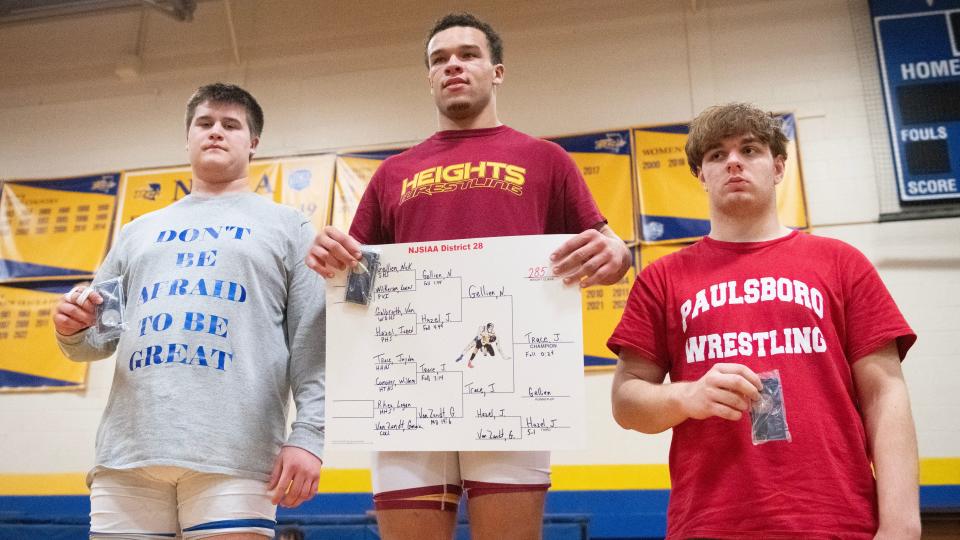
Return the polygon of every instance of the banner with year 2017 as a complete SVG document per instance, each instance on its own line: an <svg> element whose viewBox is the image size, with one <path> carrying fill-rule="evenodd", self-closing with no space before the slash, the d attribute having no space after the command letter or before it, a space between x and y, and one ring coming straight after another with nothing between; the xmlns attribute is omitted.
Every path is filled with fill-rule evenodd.
<svg viewBox="0 0 960 540"><path fill-rule="evenodd" d="M636 240L633 164L629 130L609 130L590 133L549 139L567 151L580 170L601 212L614 232L626 242L631 243ZM621 318L626 299L635 279L635 269L631 268L618 283L608 286L595 286L582 290L582 311L584 331L584 365L586 370L609 369L616 365L616 357L606 348L606 340L612 333Z"/></svg>
<svg viewBox="0 0 960 540"><path fill-rule="evenodd" d="M549 139L567 151L580 170L600 210L615 233L625 241L629 243L636 240L635 224L635 201L630 138L629 130L614 130L562 137Z"/></svg>

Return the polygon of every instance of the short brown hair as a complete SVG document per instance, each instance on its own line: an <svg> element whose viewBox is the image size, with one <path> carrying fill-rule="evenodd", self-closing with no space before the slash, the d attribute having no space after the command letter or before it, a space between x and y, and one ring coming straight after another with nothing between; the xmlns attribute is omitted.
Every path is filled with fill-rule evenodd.
<svg viewBox="0 0 960 540"><path fill-rule="evenodd" d="M259 137L263 128L264 118L262 109L256 100L250 93L236 85L220 83L219 82L202 86L197 89L188 101L186 112L186 126L188 131L193 120L197 107L201 104L208 101L212 103L240 105L246 110L247 122L251 138Z"/></svg>
<svg viewBox="0 0 960 540"><path fill-rule="evenodd" d="M710 107L701 112L690 124L688 137L685 147L688 165L694 176L698 175L706 152L726 138L745 135L750 135L768 146L774 158L779 156L787 160L787 139L782 130L782 120L772 113L764 111L747 103L730 103Z"/></svg>

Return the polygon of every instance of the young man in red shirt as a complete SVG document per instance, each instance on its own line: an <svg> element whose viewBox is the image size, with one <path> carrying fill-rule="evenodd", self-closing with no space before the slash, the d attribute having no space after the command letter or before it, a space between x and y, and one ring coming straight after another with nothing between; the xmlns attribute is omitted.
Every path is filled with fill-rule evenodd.
<svg viewBox="0 0 960 540"><path fill-rule="evenodd" d="M613 414L622 427L652 434L674 428L669 460L672 486L668 515L668 538L919 538L918 465L916 436L900 362L916 338L871 264L860 252L843 242L792 231L779 223L775 186L783 179L786 141L775 116L742 103L709 108L692 121L686 149L689 165L709 195L711 233L700 242L651 264L636 281L622 319L607 345L620 356L612 388ZM777 429L780 440L754 445L749 408L761 398L761 373L778 369L786 423Z"/></svg>
<svg viewBox="0 0 960 540"><path fill-rule="evenodd" d="M429 84L438 112L439 131L424 142L384 162L376 172L359 205L348 235L328 226L317 237L306 264L325 277L357 264L360 244L383 244L499 236L568 233L577 234L550 256L553 273L581 286L616 283L631 265L630 252L604 221L576 165L558 145L522 134L502 124L497 116L496 92L504 77L501 39L489 25L468 14L451 14L438 21L428 36L426 51ZM549 452L380 452L375 454L373 468L374 497L381 534L388 539L452 538L458 504L462 491L467 491L471 526L475 538L520 539L539 538L546 490L549 486Z"/></svg>

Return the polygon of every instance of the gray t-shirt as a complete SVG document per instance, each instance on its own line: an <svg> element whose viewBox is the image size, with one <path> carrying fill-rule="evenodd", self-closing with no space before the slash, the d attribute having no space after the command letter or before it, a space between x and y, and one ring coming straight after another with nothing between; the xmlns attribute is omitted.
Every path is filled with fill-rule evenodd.
<svg viewBox="0 0 960 540"><path fill-rule="evenodd" d="M313 225L296 210L273 203L251 192L212 197L190 195L164 209L144 215L125 227L97 273L95 283L123 275L126 329L118 340L100 344L94 327L76 335L57 338L66 356L81 361L102 359L117 351L117 364L111 391L97 437L95 466L120 469L157 465L178 466L200 471L267 480L282 444L300 447L320 457L324 440L324 281L302 262L313 236ZM289 437L284 441L289 394L292 389L297 411Z"/></svg>

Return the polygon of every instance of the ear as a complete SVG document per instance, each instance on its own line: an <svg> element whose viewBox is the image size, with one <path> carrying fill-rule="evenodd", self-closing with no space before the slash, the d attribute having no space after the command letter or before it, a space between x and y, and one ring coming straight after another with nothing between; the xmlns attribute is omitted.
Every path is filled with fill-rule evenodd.
<svg viewBox="0 0 960 540"><path fill-rule="evenodd" d="M785 156L778 156L774 158L775 185L779 184L783 181L785 172Z"/></svg>
<svg viewBox="0 0 960 540"><path fill-rule="evenodd" d="M251 140L250 151L250 158L252 159L253 156L256 152L259 142L259 137L255 137Z"/></svg>
<svg viewBox="0 0 960 540"><path fill-rule="evenodd" d="M701 184L701 185L706 193L708 189L706 185L702 167L698 167L697 172L697 177Z"/></svg>
<svg viewBox="0 0 960 540"><path fill-rule="evenodd" d="M496 64L494 67L494 77L492 82L495 87L503 83L504 77L504 71L505 69L503 64Z"/></svg>

